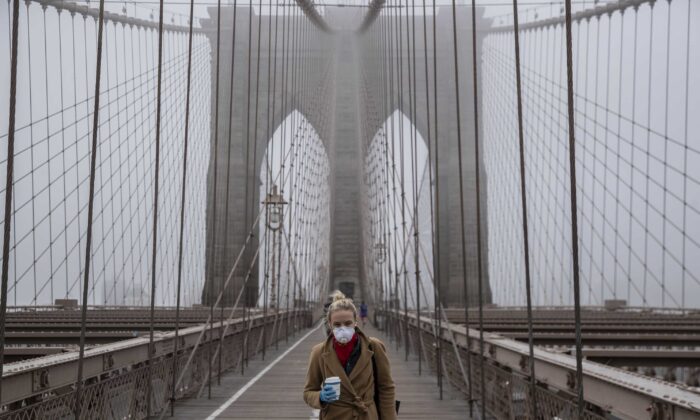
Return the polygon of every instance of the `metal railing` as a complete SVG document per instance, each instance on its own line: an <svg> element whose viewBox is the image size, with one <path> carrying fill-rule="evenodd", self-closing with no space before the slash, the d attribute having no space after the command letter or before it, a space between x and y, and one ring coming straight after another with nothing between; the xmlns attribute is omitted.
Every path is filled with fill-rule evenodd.
<svg viewBox="0 0 700 420"><path fill-rule="evenodd" d="M292 333L310 326L313 321L309 310L291 310L269 315L254 315L247 319L238 318L227 322L215 322L212 329L208 324L179 330L177 356L173 352L175 341L175 332L158 333L154 339L151 390L151 413L157 413L165 408L170 399L174 374L180 375L186 370L175 394L177 399L189 397L197 393L207 379L210 354L214 354L219 344L219 336L226 325L230 325L223 339L221 363L221 372L240 366L246 356L255 354L261 350L263 343L268 346L283 338L285 333ZM81 396L81 419L146 419L149 368L148 361L149 338L132 339L95 347L85 352L84 369L85 384ZM74 418L76 369L78 361L77 351L5 365L2 381L3 385L0 420L49 419L61 419ZM214 374L219 371L219 357L212 359ZM204 333L201 343L196 345L203 328ZM186 364L194 350L192 361Z"/></svg>
<svg viewBox="0 0 700 420"><path fill-rule="evenodd" d="M466 395L468 391L467 380L471 381L474 398L485 405L487 413L497 419L530 419L532 399L529 387L529 354L528 345L493 333L484 333L484 364L480 363L479 348L479 331L468 329L471 345L471 357L467 357L467 329L462 325L444 322L437 341L433 332L436 327L430 318L422 316L419 324L415 313L409 313L407 318L403 313L389 311L385 314L392 330L402 334L407 322L411 347L416 348L422 344L423 354L431 369L435 370L437 347L442 347L441 358L443 370L452 385ZM670 419L679 420L700 418L700 394L693 392L690 388L593 362L584 361L584 397L586 401L585 419ZM576 419L575 372L575 359L571 356L535 348L535 373L537 382L536 405L539 417L554 419ZM471 377L467 379L459 365L460 358L463 362L471 360ZM484 390L480 386L481 365L486 378ZM459 356L453 350L455 346L458 350Z"/></svg>

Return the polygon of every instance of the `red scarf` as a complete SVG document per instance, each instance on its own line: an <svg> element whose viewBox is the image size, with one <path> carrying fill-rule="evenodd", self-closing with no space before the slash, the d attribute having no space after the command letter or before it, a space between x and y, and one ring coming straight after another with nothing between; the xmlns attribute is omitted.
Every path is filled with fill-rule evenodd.
<svg viewBox="0 0 700 420"><path fill-rule="evenodd" d="M333 337L333 347L340 362L344 369L356 344L358 340L358 335L359 334L355 333L350 341L344 345L336 341L335 337Z"/></svg>

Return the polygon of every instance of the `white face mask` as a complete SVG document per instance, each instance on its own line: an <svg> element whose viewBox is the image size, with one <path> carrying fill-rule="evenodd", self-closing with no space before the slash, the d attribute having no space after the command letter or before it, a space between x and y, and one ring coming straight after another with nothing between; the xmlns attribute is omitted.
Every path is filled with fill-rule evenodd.
<svg viewBox="0 0 700 420"><path fill-rule="evenodd" d="M348 343L352 338L355 332L354 327L341 326L343 327L337 327L333 329L333 333L335 338L339 343L344 344Z"/></svg>

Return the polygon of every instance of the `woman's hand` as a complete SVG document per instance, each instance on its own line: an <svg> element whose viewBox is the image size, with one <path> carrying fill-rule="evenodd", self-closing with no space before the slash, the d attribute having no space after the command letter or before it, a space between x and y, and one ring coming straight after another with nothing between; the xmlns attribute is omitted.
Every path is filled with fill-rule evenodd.
<svg viewBox="0 0 700 420"><path fill-rule="evenodd" d="M320 401L324 403L330 403L335 401L338 400L338 397L333 386L331 385L324 384L324 385L320 393Z"/></svg>

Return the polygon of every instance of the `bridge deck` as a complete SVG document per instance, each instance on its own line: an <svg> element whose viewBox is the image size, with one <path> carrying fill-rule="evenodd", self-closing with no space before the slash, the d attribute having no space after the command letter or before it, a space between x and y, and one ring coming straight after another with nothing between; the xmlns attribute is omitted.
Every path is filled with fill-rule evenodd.
<svg viewBox="0 0 700 420"><path fill-rule="evenodd" d="M175 419L206 419L214 413L221 419L312 419L318 416L302 401L302 391L310 349L315 344L323 340L322 329L316 329L305 336L299 335L290 339L289 344L280 343L279 351L269 351L264 362L258 357L250 362L243 376L238 372L232 372L222 377L221 386L212 387L212 399L206 399L206 392L202 398L185 400L176 404ZM464 419L468 409L466 401L459 395L447 389L445 391L444 400L440 402L434 374L426 373L419 377L416 360L404 361L404 349L397 351L394 345L389 343L388 339L373 327L366 327L367 333L383 340L390 348L390 357L394 379L397 386L397 397L401 402L400 419L424 419L428 418L451 419ZM268 365L282 355L298 341L297 346L286 354L273 366L264 372ZM232 398L236 400L225 406ZM258 377L257 381L250 383Z"/></svg>

